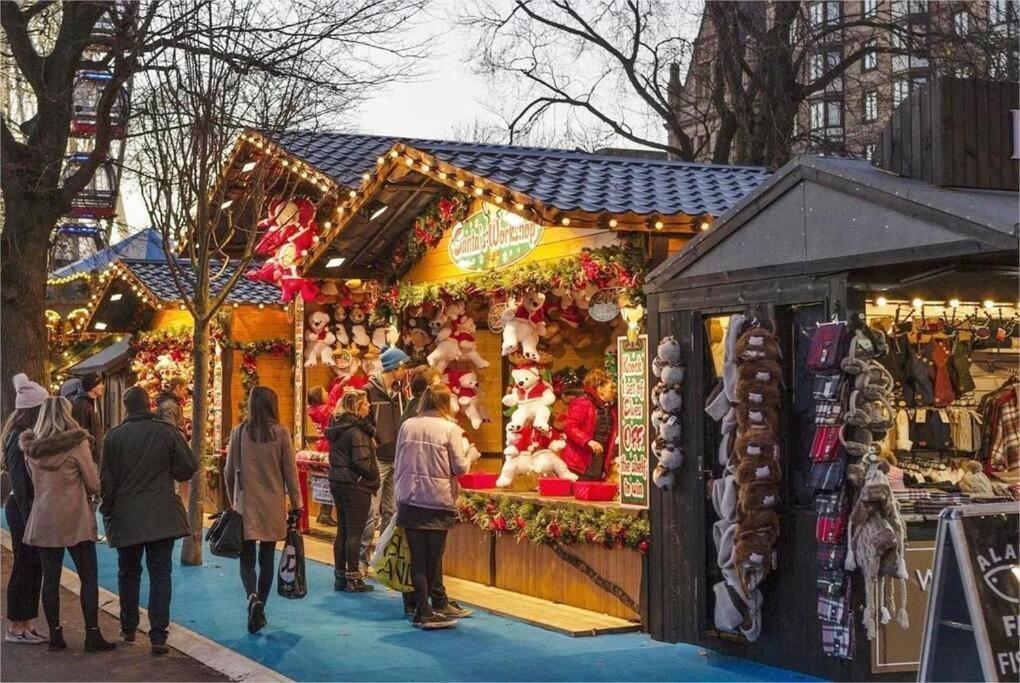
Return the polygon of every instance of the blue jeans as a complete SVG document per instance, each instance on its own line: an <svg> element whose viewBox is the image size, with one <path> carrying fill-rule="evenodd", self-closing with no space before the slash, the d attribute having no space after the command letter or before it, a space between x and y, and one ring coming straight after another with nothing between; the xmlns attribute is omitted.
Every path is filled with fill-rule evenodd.
<svg viewBox="0 0 1020 683"><path fill-rule="evenodd" d="M389 524L396 510L394 487L394 462L379 461L378 465L380 477L380 486L377 492L373 495L366 524L361 539L361 563L367 567L372 557L375 535L377 530L384 530Z"/></svg>

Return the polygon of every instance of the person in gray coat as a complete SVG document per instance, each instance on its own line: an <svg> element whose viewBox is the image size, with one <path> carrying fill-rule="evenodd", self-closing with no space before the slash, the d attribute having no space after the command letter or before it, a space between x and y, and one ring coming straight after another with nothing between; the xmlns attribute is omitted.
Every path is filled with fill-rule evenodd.
<svg viewBox="0 0 1020 683"><path fill-rule="evenodd" d="M124 393L123 402L127 415L120 425L109 431L105 439L101 472L102 513L109 545L118 551L121 632L125 641L134 642L139 621L139 599L143 554L149 577L149 594L150 644L153 654L164 654L169 651L166 643L170 609L172 556L175 540L191 533L184 507L174 488L174 483L189 480L197 469L197 461L178 429L150 412L150 398L142 387L133 386Z"/></svg>

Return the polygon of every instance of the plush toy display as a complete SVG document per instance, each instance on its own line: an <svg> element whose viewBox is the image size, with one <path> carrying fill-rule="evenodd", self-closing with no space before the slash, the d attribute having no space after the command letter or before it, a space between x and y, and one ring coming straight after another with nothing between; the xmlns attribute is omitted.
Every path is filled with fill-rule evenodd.
<svg viewBox="0 0 1020 683"><path fill-rule="evenodd" d="M314 450L321 452L328 452L329 444L323 435L328 425L336 403L331 394L321 386L316 386L309 391L307 397L307 414L315 426L319 437L313 445Z"/></svg>
<svg viewBox="0 0 1020 683"><path fill-rule="evenodd" d="M311 201L303 197L287 200L278 198L270 203L268 217L258 222L256 227L263 234L255 249L256 253L269 256L275 254L277 250L303 227L311 224L314 219L315 209Z"/></svg>
<svg viewBox="0 0 1020 683"><path fill-rule="evenodd" d="M547 333L543 309L546 297L541 292L529 292L516 299L511 299L502 318L504 325L502 332L502 355L508 356L520 348L525 358L536 363L539 359L537 347L539 339Z"/></svg>
<svg viewBox="0 0 1020 683"><path fill-rule="evenodd" d="M458 342L460 359L470 362L478 369L485 369L491 364L481 356L477 349L476 338L477 327L474 319L464 311L451 320L453 328L451 337Z"/></svg>
<svg viewBox="0 0 1020 683"><path fill-rule="evenodd" d="M259 223L257 227L267 230L256 246L256 252L269 256L261 266L246 273L247 278L257 281L262 281L279 286L281 290L281 301L289 302L299 295L306 301L312 301L319 296L319 289L315 282L298 275L297 267L306 254L318 241L318 227L314 220L315 208L305 197L292 200L275 200L270 207L270 217Z"/></svg>
<svg viewBox="0 0 1020 683"><path fill-rule="evenodd" d="M427 358L428 348L433 343L433 335L429 332L428 321L425 317L411 315L408 319L403 331L403 337L408 347L408 351L412 358L419 359Z"/></svg>
<svg viewBox="0 0 1020 683"><path fill-rule="evenodd" d="M325 311L314 311L307 317L305 337L306 342L304 352L305 360L304 367L311 367L320 363L327 366L334 365L332 345L336 343L336 336L329 330L330 317Z"/></svg>
<svg viewBox="0 0 1020 683"><path fill-rule="evenodd" d="M333 313L334 328L336 340L340 348L348 348L351 344L351 331L347 308L343 305L338 303L334 306Z"/></svg>
<svg viewBox="0 0 1020 683"><path fill-rule="evenodd" d="M446 371L443 376L445 384L449 387L454 397L456 411L463 410L472 427L477 430L482 424L488 420L481 397L478 392L479 378L475 372L462 370Z"/></svg>
<svg viewBox="0 0 1020 683"><path fill-rule="evenodd" d="M652 364L652 372L659 380L651 393L655 406L650 417L655 436L650 448L658 461L652 475L653 481L658 487L667 489L674 483L675 472L683 464L682 433L681 421L683 402L682 384L685 373L680 344L672 337L666 337L661 340Z"/></svg>
<svg viewBox="0 0 1020 683"><path fill-rule="evenodd" d="M427 359L428 364L440 372L444 372L449 365L461 358L461 349L458 340L453 337L453 327L452 320L442 311L437 313L429 325L435 337L436 343L432 352L428 354Z"/></svg>
<svg viewBox="0 0 1020 683"><path fill-rule="evenodd" d="M348 311L348 316L351 342L356 346L363 351L368 350L372 344L372 339L368 332L367 319L367 314L364 308L358 304L354 304Z"/></svg>
<svg viewBox="0 0 1020 683"><path fill-rule="evenodd" d="M508 425L506 429L506 447L504 451L505 461L495 486L505 488L511 485L516 477L521 474L532 473L545 477L551 476L576 481L579 477L570 471L559 455L566 445L563 435L556 430L539 430L529 425L518 431Z"/></svg>
<svg viewBox="0 0 1020 683"><path fill-rule="evenodd" d="M532 424L536 429L548 430L551 413L551 407L556 398L551 385L542 378L538 365L527 365L511 369L511 387L502 400L503 405L515 408L509 424L515 431L520 431L526 424Z"/></svg>
<svg viewBox="0 0 1020 683"><path fill-rule="evenodd" d="M396 330L378 311L373 311L369 317L370 334L371 344L376 350L380 350L386 346L395 345L399 339L394 338Z"/></svg>

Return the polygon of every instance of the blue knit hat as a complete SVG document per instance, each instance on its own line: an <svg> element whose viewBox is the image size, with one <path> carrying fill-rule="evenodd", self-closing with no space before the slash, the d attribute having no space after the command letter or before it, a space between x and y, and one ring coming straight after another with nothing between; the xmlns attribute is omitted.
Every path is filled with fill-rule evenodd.
<svg viewBox="0 0 1020 683"><path fill-rule="evenodd" d="M389 372L394 370L405 364L410 360L409 356L398 347L384 347L381 352L380 361L382 368L384 372Z"/></svg>

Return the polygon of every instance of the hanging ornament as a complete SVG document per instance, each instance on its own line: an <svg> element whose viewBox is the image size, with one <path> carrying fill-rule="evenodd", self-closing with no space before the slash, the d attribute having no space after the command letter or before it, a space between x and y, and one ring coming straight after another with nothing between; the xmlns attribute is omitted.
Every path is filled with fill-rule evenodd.
<svg viewBox="0 0 1020 683"><path fill-rule="evenodd" d="M499 302L492 305L489 310L487 318L487 323L489 330L495 333L500 333L506 324L503 316L507 308L507 302Z"/></svg>
<svg viewBox="0 0 1020 683"><path fill-rule="evenodd" d="M619 288L605 288L597 291L591 298L589 303L588 312L592 319L598 322L608 322L613 320L620 312L620 307L618 301L621 292Z"/></svg>

